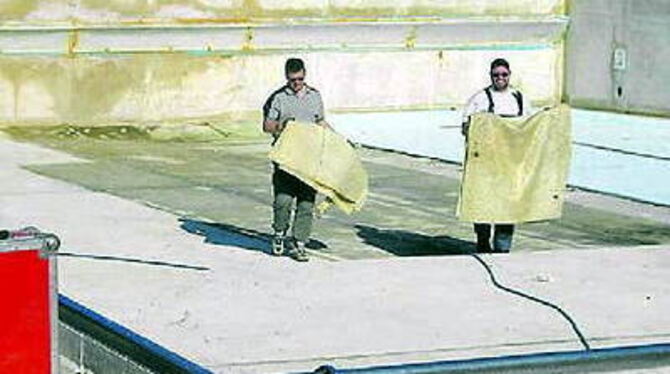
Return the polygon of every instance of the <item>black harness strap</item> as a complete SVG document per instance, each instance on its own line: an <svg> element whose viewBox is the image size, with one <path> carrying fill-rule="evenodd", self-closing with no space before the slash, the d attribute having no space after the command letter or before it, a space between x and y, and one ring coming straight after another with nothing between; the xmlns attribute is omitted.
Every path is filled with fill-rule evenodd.
<svg viewBox="0 0 670 374"><path fill-rule="evenodd" d="M523 114L523 104L522 95L520 91L516 91L512 93L513 95L516 99L518 106L518 116L522 116Z"/></svg>
<svg viewBox="0 0 670 374"><path fill-rule="evenodd" d="M492 95L490 91L490 87L486 87L485 90L489 103L488 112L490 113L494 113L494 103L492 97Z"/></svg>
<svg viewBox="0 0 670 374"><path fill-rule="evenodd" d="M523 114L523 102L522 95L520 91L514 91L512 94L515 98L517 102L518 108L518 116L522 116ZM488 112L490 113L494 113L494 104L491 92L490 91L490 86L485 88L485 90L484 90L489 102Z"/></svg>

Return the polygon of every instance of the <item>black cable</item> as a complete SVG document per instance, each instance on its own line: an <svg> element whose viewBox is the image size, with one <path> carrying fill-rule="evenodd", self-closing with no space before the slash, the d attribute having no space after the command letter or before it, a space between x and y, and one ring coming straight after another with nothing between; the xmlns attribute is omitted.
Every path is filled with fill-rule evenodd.
<svg viewBox="0 0 670 374"><path fill-rule="evenodd" d="M581 343L588 352L591 348L575 322L562 308L554 304L534 296L522 292L505 286L501 284L497 281L493 272L488 264L479 256L477 254L471 253L471 254L485 269L489 275L494 286L502 290L549 307L557 311L567 320L578 337Z"/></svg>
<svg viewBox="0 0 670 374"><path fill-rule="evenodd" d="M125 262L145 265L169 267L191 270L202 271L209 271L210 268L201 266L197 266L185 264L175 263L161 261L140 259L138 258L130 258L105 255L100 255L76 253L60 252L55 252L53 253L59 257L67 257L87 259L95 260Z"/></svg>

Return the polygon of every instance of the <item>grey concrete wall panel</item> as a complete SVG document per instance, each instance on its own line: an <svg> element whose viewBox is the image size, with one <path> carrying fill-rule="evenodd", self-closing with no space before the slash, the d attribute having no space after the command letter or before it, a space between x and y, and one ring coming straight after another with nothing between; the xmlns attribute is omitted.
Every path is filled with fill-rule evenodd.
<svg viewBox="0 0 670 374"><path fill-rule="evenodd" d="M652 114L670 115L670 92L667 88L667 84L670 80L670 65L666 62L670 57L670 0L632 0L598 1L574 0L570 8L571 25L569 29L566 45L566 95L570 104L581 107ZM621 64L614 63L617 50L622 53Z"/></svg>
<svg viewBox="0 0 670 374"><path fill-rule="evenodd" d="M90 30L82 30L77 50L86 53L93 53L102 51L119 52L132 52L177 51L191 51L196 50L205 51L209 47L223 50L238 49L243 43L245 32L245 28L207 28L203 29L183 28L136 28L138 29Z"/></svg>
<svg viewBox="0 0 670 374"><path fill-rule="evenodd" d="M548 43L561 39L567 24L567 18L556 17L540 21L492 21L426 22L320 24L293 25L281 24L257 26L176 26L154 27L109 27L37 29L33 28L0 30L0 49L3 54L64 54L70 51L76 53L93 53L177 51L223 51L233 52L254 50L259 51L309 49L364 50L418 48L436 49L454 47L466 48L481 45Z"/></svg>
<svg viewBox="0 0 670 374"><path fill-rule="evenodd" d="M48 30L35 30L25 31L11 30L9 31L0 29L0 54L30 53L31 51L40 52L53 51L57 50L61 54L65 49L69 36L69 32L60 29Z"/></svg>
<svg viewBox="0 0 670 374"><path fill-rule="evenodd" d="M537 43L553 43L562 37L568 23L568 18L557 17L539 21L481 21L459 22L453 23L450 29L446 29L443 25L430 24L422 25L417 31L417 45L432 45L437 46L447 44L465 45L472 44L491 44L506 43L521 44L530 42Z"/></svg>
<svg viewBox="0 0 670 374"><path fill-rule="evenodd" d="M631 3L627 29L628 69L625 75L625 86L626 104L631 108L638 108L651 111L663 110L670 111L670 90L667 86L670 82L670 37L670 1L655 2L647 1L635 1Z"/></svg>
<svg viewBox="0 0 670 374"><path fill-rule="evenodd" d="M283 49L300 48L298 49L323 48L343 49L348 48L382 48L402 46L410 26L401 24L374 24L355 23L348 25L299 25L286 27L276 26L264 27L255 29L254 43L260 48Z"/></svg>
<svg viewBox="0 0 670 374"><path fill-rule="evenodd" d="M406 47L409 42L415 48L435 48L484 44L501 44L530 42L537 43L548 43L560 38L567 25L567 18L556 18L542 22L528 21L472 21L429 23L408 23L325 25L320 26L304 25L289 27L266 27L255 29L254 43L261 47L286 49L298 46L308 47L331 46L339 48L363 48Z"/></svg>

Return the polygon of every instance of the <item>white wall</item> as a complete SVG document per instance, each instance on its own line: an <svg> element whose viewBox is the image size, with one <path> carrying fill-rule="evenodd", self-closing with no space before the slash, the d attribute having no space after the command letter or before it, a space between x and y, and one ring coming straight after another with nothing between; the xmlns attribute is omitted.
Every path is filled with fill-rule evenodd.
<svg viewBox="0 0 670 374"><path fill-rule="evenodd" d="M506 57L514 67L513 83L538 105L560 102L563 72L564 0L484 0L475 2L419 0L375 1L345 0L311 0L288 2L281 0L193 0L173 1L121 0L0 0L0 123L108 123L118 121L149 122L257 115L267 95L283 83L283 63L288 56L301 56L307 61L308 81L321 90L328 110L389 110L460 107L474 91L488 84L488 64L496 57Z"/></svg>

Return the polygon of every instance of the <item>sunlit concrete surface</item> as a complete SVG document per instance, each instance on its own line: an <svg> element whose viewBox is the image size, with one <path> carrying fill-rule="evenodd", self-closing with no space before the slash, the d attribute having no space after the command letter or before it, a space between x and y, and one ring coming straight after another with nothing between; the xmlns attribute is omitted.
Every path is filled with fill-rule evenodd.
<svg viewBox="0 0 670 374"><path fill-rule="evenodd" d="M372 180L370 202L359 216L348 217L333 211L318 221L309 264L269 255L270 190L267 139L205 142L135 139L116 128L116 138L102 140L91 136L61 136L44 134L31 140L55 148L51 150L6 139L0 141L1 172L0 214L6 227L33 225L60 235L63 242L59 264L60 291L99 313L216 372L251 373L308 370L327 362L343 367L414 362L558 350L574 350L582 347L566 322L549 309L494 289L481 265L464 253L472 249L471 225L455 221L453 214L459 166L390 153L360 149ZM669 209L576 191L569 194L563 221L520 226L512 255L485 255L501 282L558 304L572 315L593 347L663 342L670 339L668 292L670 227Z"/></svg>
<svg viewBox="0 0 670 374"><path fill-rule="evenodd" d="M582 110L572 110L572 119L574 144L569 183L575 186L660 204L670 205L670 189L666 187L670 182L670 119L638 116ZM336 114L331 117L335 127L345 135L362 144L457 162L462 162L464 142L460 132L461 114L457 111L409 111L407 112L363 113Z"/></svg>

